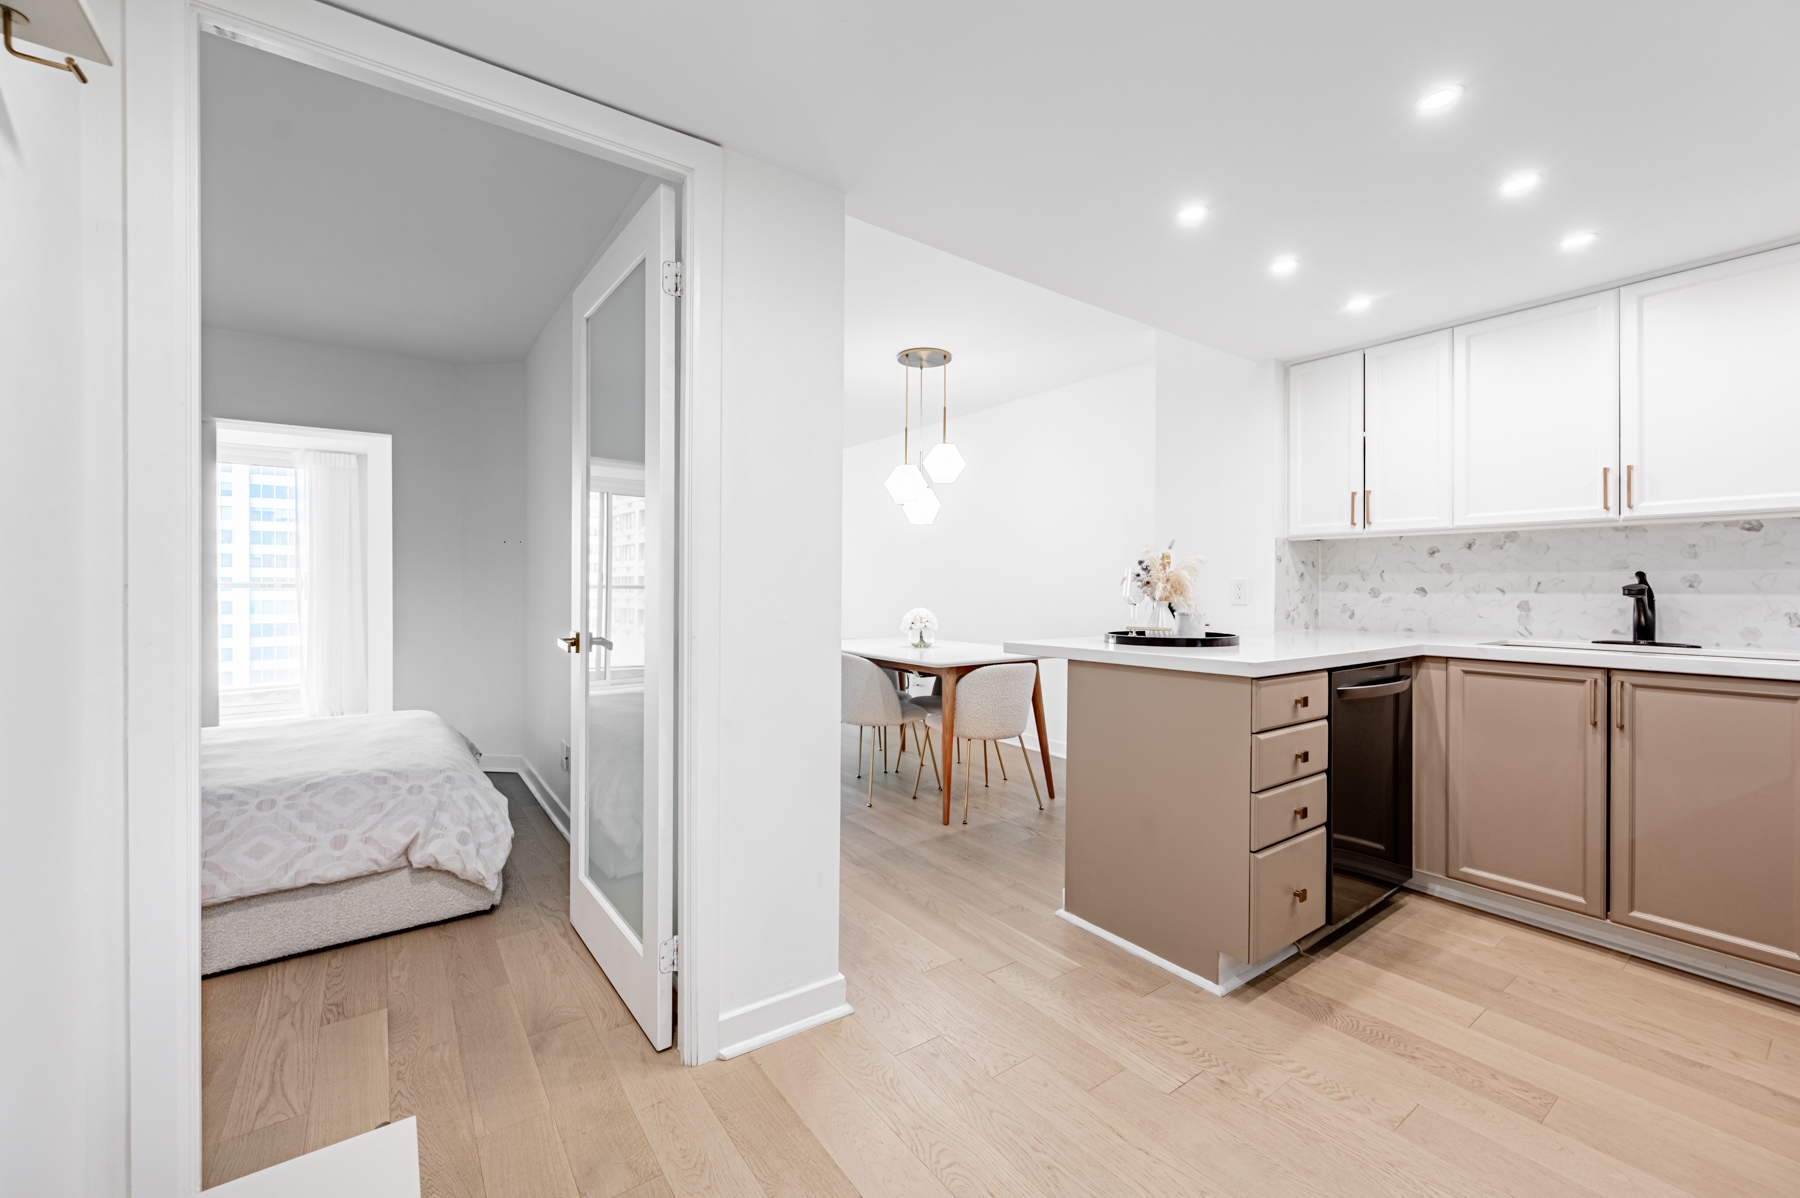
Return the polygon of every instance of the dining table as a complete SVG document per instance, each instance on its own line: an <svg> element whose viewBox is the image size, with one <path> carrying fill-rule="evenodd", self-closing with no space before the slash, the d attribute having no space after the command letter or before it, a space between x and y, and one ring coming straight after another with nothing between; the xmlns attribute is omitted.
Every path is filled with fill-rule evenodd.
<svg viewBox="0 0 1800 1198"><path fill-rule="evenodd" d="M904 637L846 639L841 643L842 652L865 658L883 668L937 677L942 701L943 742L945 746L954 746L955 697L957 680L984 666L1008 663L1039 663L1036 657L1005 652L999 645L956 641L940 641L921 649ZM1040 665L1033 684L1032 703L1047 789L1050 799L1056 798L1042 696L1042 674ZM951 814L951 787L940 782L943 794L942 822L948 826Z"/></svg>

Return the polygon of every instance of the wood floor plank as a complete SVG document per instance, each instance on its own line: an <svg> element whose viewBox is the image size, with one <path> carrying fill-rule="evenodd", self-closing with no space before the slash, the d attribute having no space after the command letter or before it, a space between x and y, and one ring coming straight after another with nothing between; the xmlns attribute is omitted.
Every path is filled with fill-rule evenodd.
<svg viewBox="0 0 1800 1198"><path fill-rule="evenodd" d="M421 928L387 938L387 987L388 1039L392 1052L409 1052L454 1040L453 994L448 971L449 945L437 928Z"/></svg>
<svg viewBox="0 0 1800 1198"><path fill-rule="evenodd" d="M411 1116L416 1118L422 1198L486 1198L465 1074L455 1040L412 1046L389 1044L389 1116L396 1121Z"/></svg>
<svg viewBox="0 0 1800 1198"><path fill-rule="evenodd" d="M221 1132L222 1140L235 1137L304 1115L310 1098L324 993L324 961L320 955L309 955L272 963Z"/></svg>
<svg viewBox="0 0 1800 1198"><path fill-rule="evenodd" d="M451 921L437 927L447 949L446 964L452 992L457 997L484 993L507 983L507 974L496 943L495 926L488 916L477 915Z"/></svg>
<svg viewBox="0 0 1800 1198"><path fill-rule="evenodd" d="M661 1175L660 1168L618 1080L612 1060L598 1030L586 1019L560 1024L531 1038L531 1046L577 1187L584 1198L605 1198L631 1190Z"/></svg>
<svg viewBox="0 0 1800 1198"><path fill-rule="evenodd" d="M388 938L376 938L330 950L326 952L322 1023L327 1025L344 1020L352 1019L386 1008Z"/></svg>
<svg viewBox="0 0 1800 1198"><path fill-rule="evenodd" d="M306 1118L303 1114L218 1141L207 1155L203 1169L203 1187L210 1188L293 1158L303 1151Z"/></svg>
<svg viewBox="0 0 1800 1198"><path fill-rule="evenodd" d="M553 940L547 931L534 923L530 930L521 934L500 937L496 942L527 1035L532 1036L587 1016L573 974L573 963L564 948Z"/></svg>
<svg viewBox="0 0 1800 1198"><path fill-rule="evenodd" d="M1082 1036L1048 1023L1033 1006L961 961L952 961L923 975L971 1016L965 1022L974 1026L967 1034L946 1028L963 1040L985 1031L987 1037L1006 1045L1023 1058L1037 1057L1059 1071L1084 1090L1093 1088L1125 1067Z"/></svg>
<svg viewBox="0 0 1800 1198"><path fill-rule="evenodd" d="M857 1190L753 1059L739 1058L740 1067L727 1071L702 1069L694 1071L696 1084L765 1193L803 1198L856 1198Z"/></svg>
<svg viewBox="0 0 1800 1198"><path fill-rule="evenodd" d="M661 1178L678 1198L763 1198L764 1192L746 1161L725 1131L691 1078L685 1078L670 1097L636 1112L662 1170Z"/></svg>
<svg viewBox="0 0 1800 1198"><path fill-rule="evenodd" d="M202 984L202 1119L203 1143L211 1144L221 1138L243 1058L248 1046L271 967L261 966L205 979Z"/></svg>
<svg viewBox="0 0 1800 1198"><path fill-rule="evenodd" d="M527 1119L550 1116L548 1102L525 1031L507 984L483 992L458 996L454 1002L458 1046L467 1081L475 1134L479 1139Z"/></svg>
<svg viewBox="0 0 1800 1198"><path fill-rule="evenodd" d="M317 1062L314 1069L312 1094L308 1105L304 1151L310 1152L373 1129L390 1118L390 1092L386 1010L378 1009L350 1018L328 1023L320 1030Z"/></svg>
<svg viewBox="0 0 1800 1198"><path fill-rule="evenodd" d="M1447 1163L1472 1172L1508 1198L1601 1198L1594 1191L1515 1153L1421 1103L1399 1127L1398 1133Z"/></svg>
<svg viewBox="0 0 1800 1198"><path fill-rule="evenodd" d="M819 1053L804 1036L785 1039L749 1054L765 1074L863 1198L941 1198L949 1193L872 1109Z"/></svg>
<svg viewBox="0 0 1800 1198"><path fill-rule="evenodd" d="M616 1077L632 1109L639 1111L658 1103L683 1098L691 1089L692 1083L673 1048L659 1052L651 1047L641 1028L634 1024L604 1030L601 1037L614 1067Z"/></svg>
<svg viewBox="0 0 1800 1198"><path fill-rule="evenodd" d="M479 1140L481 1169L487 1198L579 1198L556 1128L547 1114L522 1120L500 1130L481 1136Z"/></svg>

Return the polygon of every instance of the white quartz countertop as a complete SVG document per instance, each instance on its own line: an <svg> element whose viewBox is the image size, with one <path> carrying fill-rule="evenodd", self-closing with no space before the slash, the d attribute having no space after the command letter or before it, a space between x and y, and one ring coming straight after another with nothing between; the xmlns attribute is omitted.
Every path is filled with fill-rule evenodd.
<svg viewBox="0 0 1800 1198"><path fill-rule="evenodd" d="M1339 668L1412 657L1438 657L1779 680L1800 681L1800 654L1761 653L1748 650L1661 650L1555 641L1502 641L1490 636L1418 635L1347 632L1243 634L1239 645L1219 648L1166 648L1110 645L1100 636L1005 642L1006 652L1043 658L1054 658L1255 678Z"/></svg>

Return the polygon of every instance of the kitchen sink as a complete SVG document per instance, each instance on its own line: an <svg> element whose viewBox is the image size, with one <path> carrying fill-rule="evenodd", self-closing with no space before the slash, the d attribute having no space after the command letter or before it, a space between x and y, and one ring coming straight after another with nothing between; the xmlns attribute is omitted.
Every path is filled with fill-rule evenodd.
<svg viewBox="0 0 1800 1198"><path fill-rule="evenodd" d="M1695 656L1764 661L1800 661L1800 653L1748 650L1695 648L1650 644L1643 645L1624 643L1516 639L1484 642L1489 645L1508 647L1570 649L1593 650L1630 654Z"/></svg>

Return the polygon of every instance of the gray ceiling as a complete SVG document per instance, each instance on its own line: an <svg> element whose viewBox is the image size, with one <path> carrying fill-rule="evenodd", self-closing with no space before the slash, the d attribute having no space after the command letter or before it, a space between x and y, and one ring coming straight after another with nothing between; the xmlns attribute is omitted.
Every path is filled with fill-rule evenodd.
<svg viewBox="0 0 1800 1198"><path fill-rule="evenodd" d="M203 320L215 327L461 363L520 361L637 192L645 176L590 156L210 35L201 39L201 127Z"/></svg>
<svg viewBox="0 0 1800 1198"><path fill-rule="evenodd" d="M1151 0L1105 5L1057 0L1028 5L925 0L901 8L827 0L754 4L701 0L680 4L511 0L502 18L478 0L349 0L348 6L399 27L844 189L850 215L1119 314L1246 356L1295 356L1436 324L1800 234L1800 70L1800 5L1790 1L1507 0L1503 3ZM1417 117L1412 104L1428 86L1448 79L1468 87L1462 105L1433 119ZM1528 167L1546 174L1538 193L1511 203L1495 195L1502 177ZM1210 203L1213 216L1197 230L1177 229L1171 214L1190 198ZM1578 227L1599 231L1599 242L1579 255L1558 252L1556 241ZM1271 280L1266 265L1279 253L1299 254L1303 266L1290 280ZM1356 292L1379 297L1360 317L1340 310Z"/></svg>

